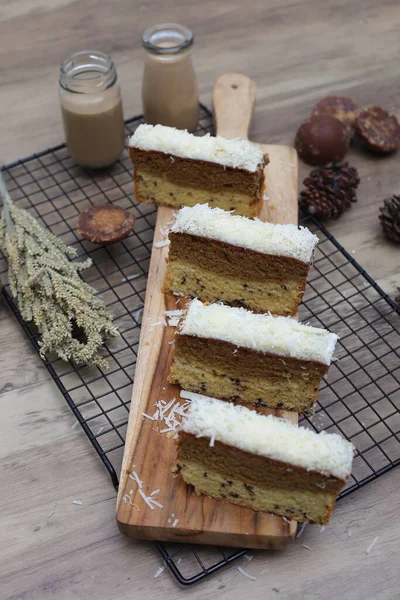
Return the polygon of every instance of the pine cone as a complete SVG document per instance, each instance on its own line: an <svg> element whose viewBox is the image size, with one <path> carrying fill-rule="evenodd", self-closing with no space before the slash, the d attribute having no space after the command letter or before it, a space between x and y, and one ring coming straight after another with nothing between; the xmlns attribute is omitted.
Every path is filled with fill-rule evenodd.
<svg viewBox="0 0 400 600"><path fill-rule="evenodd" d="M313 169L303 183L307 188L300 193L300 206L310 213L319 217L336 219L346 210L351 207L351 203L357 201L356 190L360 181L357 170L346 163L339 164L331 164L326 166Z"/></svg>
<svg viewBox="0 0 400 600"><path fill-rule="evenodd" d="M384 200L384 205L379 209L381 214L379 216L385 236L394 242L400 243L400 196L394 194L392 197Z"/></svg>

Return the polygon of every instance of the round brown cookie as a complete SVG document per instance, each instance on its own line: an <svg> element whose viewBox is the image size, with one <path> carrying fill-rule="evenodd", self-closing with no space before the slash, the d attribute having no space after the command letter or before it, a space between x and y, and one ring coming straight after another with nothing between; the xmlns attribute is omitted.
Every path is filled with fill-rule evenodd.
<svg viewBox="0 0 400 600"><path fill-rule="evenodd" d="M379 153L389 153L397 150L400 146L400 125L395 115L391 114L387 111L377 106L368 106L359 111L356 121L356 131L369 150Z"/></svg>
<svg viewBox="0 0 400 600"><path fill-rule="evenodd" d="M313 165L321 165L329 163L337 163L344 157L349 147L349 134L347 128L342 122L335 118L327 115L321 115L312 117L300 126L297 132L295 140L295 146L300 157L307 163Z"/></svg>
<svg viewBox="0 0 400 600"><path fill-rule="evenodd" d="M350 135L353 135L355 122L358 111L358 105L352 98L341 96L331 96L324 98L317 103L312 110L311 116L328 115L336 118L342 122L348 129Z"/></svg>
<svg viewBox="0 0 400 600"><path fill-rule="evenodd" d="M117 206L107 204L99 206L93 206L81 213L78 220L78 231L81 236L94 243L99 244L105 244L120 241L129 235L135 222L135 218L133 214Z"/></svg>

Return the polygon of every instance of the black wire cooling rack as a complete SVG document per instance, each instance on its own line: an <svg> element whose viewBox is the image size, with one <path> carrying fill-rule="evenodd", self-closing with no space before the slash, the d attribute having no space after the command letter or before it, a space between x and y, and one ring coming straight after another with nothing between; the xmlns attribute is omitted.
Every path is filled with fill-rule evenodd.
<svg viewBox="0 0 400 600"><path fill-rule="evenodd" d="M138 204L133 200L132 167L127 153L112 167L100 172L84 170L72 163L64 144L5 166L4 175L11 197L66 243L77 249L79 259L90 256L94 265L81 276L102 295L122 334L105 345L104 354L109 360L110 369L78 367L53 357L45 361L45 365L107 469L116 489L121 465L139 337L156 214L156 207ZM340 497L347 495L400 464L400 359L399 309L317 219L305 215L301 221L320 237L299 317L303 321L330 329L340 336L336 354L339 360L333 363L322 385L315 414L301 422L317 431L339 432L354 443L357 449L352 476ZM158 543L157 547L177 580L186 585L200 580L244 554L245 550ZM77 234L76 225L78 214L89 206L109 202L131 210L137 218L133 233L121 242L103 247L92 245ZM4 297L38 352L38 334L21 319L6 282L7 264L0 253L0 276L4 283ZM212 114L202 105L198 131L200 135L213 130ZM127 134L131 134L142 120L139 116L126 122Z"/></svg>

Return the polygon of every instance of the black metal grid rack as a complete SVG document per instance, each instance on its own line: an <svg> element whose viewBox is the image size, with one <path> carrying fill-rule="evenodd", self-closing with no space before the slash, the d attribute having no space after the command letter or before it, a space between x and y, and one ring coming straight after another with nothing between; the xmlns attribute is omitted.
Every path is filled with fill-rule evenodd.
<svg viewBox="0 0 400 600"><path fill-rule="evenodd" d="M156 207L138 204L133 200L131 166L127 153L112 167L100 172L88 172L72 163L64 144L8 165L3 171L11 197L20 205L28 209L39 221L67 244L77 248L78 258L92 257L94 265L81 275L102 295L122 334L105 345L104 352L110 363L110 369L80 367L49 357L45 365L107 469L117 489L126 430L156 213ZM341 496L345 496L400 464L400 358L399 310L395 304L363 270L349 253L345 251L318 220L310 216L303 216L302 221L321 238L299 315L302 321L334 330L341 338L336 351L339 361L332 364L322 386L316 412L301 423L314 429L340 432L354 443L357 449L352 477ZM103 247L95 246L79 237L76 230L77 215L88 206L110 202L133 211L137 219L133 233L121 242ZM243 550L158 543L158 549L180 584L190 584L200 580L243 554ZM37 333L22 320L6 283L3 288L4 297L38 352ZM202 105L198 131L200 135L212 130L212 114ZM127 122L127 133L131 134L141 121L139 116ZM0 277L5 283L7 267L4 257L0 253Z"/></svg>

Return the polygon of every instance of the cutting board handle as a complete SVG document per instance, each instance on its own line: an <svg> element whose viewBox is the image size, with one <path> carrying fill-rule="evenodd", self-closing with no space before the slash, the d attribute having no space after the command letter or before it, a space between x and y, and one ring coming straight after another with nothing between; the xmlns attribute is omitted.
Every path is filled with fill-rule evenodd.
<svg viewBox="0 0 400 600"><path fill-rule="evenodd" d="M256 97L256 86L255 82L243 74L229 73L219 76L214 85L213 95L214 115L217 135L227 138L248 138L249 129Z"/></svg>

